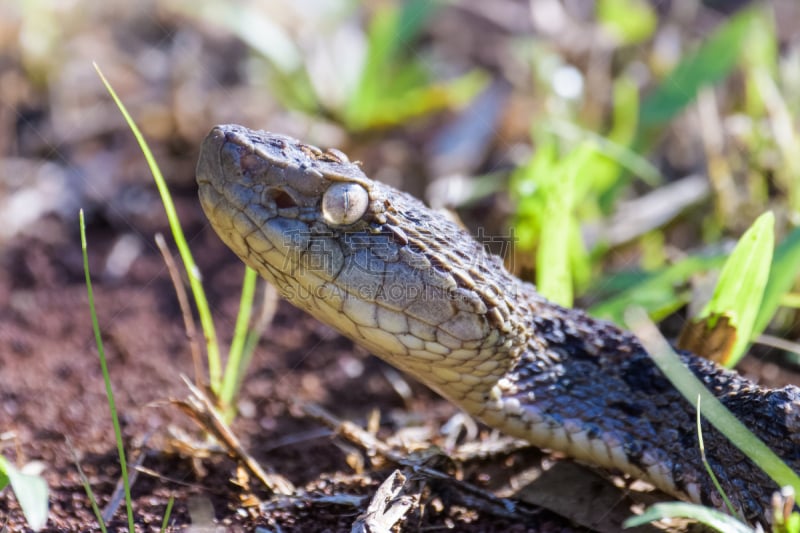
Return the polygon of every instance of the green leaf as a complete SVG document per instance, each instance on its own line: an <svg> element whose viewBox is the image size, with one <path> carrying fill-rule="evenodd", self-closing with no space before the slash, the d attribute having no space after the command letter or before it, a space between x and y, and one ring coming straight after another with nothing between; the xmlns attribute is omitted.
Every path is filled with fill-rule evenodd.
<svg viewBox="0 0 800 533"><path fill-rule="evenodd" d="M8 462L0 455L0 491L6 487L9 483L9 478L5 470L5 466Z"/></svg>
<svg viewBox="0 0 800 533"><path fill-rule="evenodd" d="M48 517L48 505L49 491L45 481L41 476L23 473L8 462L4 457L0 455L0 489L9 483L28 524L35 531L41 530L46 524Z"/></svg>
<svg viewBox="0 0 800 533"><path fill-rule="evenodd" d="M744 354L752 337L754 323L762 300L769 275L774 245L774 216L770 211L761 215L742 236L723 267L712 298L695 319L705 321L708 328L713 329L719 319L725 316L736 331L736 338L730 353L723 362L726 366L733 367Z"/></svg>
<svg viewBox="0 0 800 533"><path fill-rule="evenodd" d="M194 261L169 190L158 165L143 135L108 81L95 62L94 67L102 81L127 123L141 149L153 177L161 198L163 206L169 222L172 235L180 254L195 302L206 342L206 346L210 386L216 396L221 388L221 360L215 327L206 295L203 288L199 269Z"/></svg>
<svg viewBox="0 0 800 533"><path fill-rule="evenodd" d="M687 518L692 519L723 533L754 533L753 529L736 519L719 511L698 505L682 502L658 503L650 507L641 515L629 518L622 524L624 528L637 527L658 520L669 518Z"/></svg>
<svg viewBox="0 0 800 533"><path fill-rule="evenodd" d="M646 2L639 0L598 0L597 5L598 19L602 26L607 31L622 45L636 44L645 40L653 34L657 24L657 18L651 7Z"/></svg>
<svg viewBox="0 0 800 533"><path fill-rule="evenodd" d="M794 512L789 516L789 520L786 522L785 529L788 533L796 533L800 532L800 513Z"/></svg>
<svg viewBox="0 0 800 533"><path fill-rule="evenodd" d="M543 214L536 258L536 280L537 290L545 297L554 302L564 306L571 306L573 298L572 284L568 250L566 244L569 240L570 228L573 223L573 216L563 203L552 196Z"/></svg>
<svg viewBox="0 0 800 533"><path fill-rule="evenodd" d="M644 127L656 126L669 121L682 111L684 107L694 100L699 90L705 86L713 84L725 78L734 68L740 56L746 36L751 26L761 15L755 8L743 11L727 20L693 53L687 55L644 101L640 111L640 124Z"/></svg>
<svg viewBox="0 0 800 533"><path fill-rule="evenodd" d="M767 113L769 95L762 94L762 88L759 77L765 74L772 79L778 79L779 47L774 18L765 10L762 16L755 20L749 33L747 45L743 50L742 59L744 73L743 78L745 85L745 95L744 114L754 120L764 117ZM770 102L769 106L774 108L774 103Z"/></svg>
<svg viewBox="0 0 800 533"><path fill-rule="evenodd" d="M578 191L578 176L585 174L586 166L596 152L591 143L584 143L564 158L558 166L556 172L542 178L542 188L544 211L540 219L540 231L536 265L537 287L541 294L555 303L566 306L571 306L573 302L573 261L578 259L573 254L581 252L581 247L575 248L575 238L581 238L578 229L579 223L575 214L575 209L582 196Z"/></svg>
<svg viewBox="0 0 800 533"><path fill-rule="evenodd" d="M780 304L782 297L790 291L796 282L800 268L800 227L797 227L786 237L776 249L769 277L753 328L751 339L763 332L766 328Z"/></svg>
<svg viewBox="0 0 800 533"><path fill-rule="evenodd" d="M776 71L779 59L779 46L773 13L767 9L754 12L752 19L749 33L747 37L747 44L742 50L742 59L746 68L763 68L773 75Z"/></svg>

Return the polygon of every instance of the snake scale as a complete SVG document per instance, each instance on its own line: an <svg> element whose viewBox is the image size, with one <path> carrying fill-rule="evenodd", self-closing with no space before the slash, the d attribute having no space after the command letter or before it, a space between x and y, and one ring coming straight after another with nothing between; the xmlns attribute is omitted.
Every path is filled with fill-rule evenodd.
<svg viewBox="0 0 800 533"><path fill-rule="evenodd" d="M485 423L542 448L557 450L584 462L610 468L647 481L677 497L722 508L723 502L702 465L696 437L695 410L662 375L634 335L577 310L560 307L541 297L532 285L517 278L458 225L411 196L365 176L360 167L337 150L324 151L282 135L231 125L216 126L203 141L197 172L201 204L216 233L248 265L277 287L283 297L396 367L416 378ZM683 361L728 408L796 471L800 470L800 388L765 389L696 355L681 353ZM776 484L707 423L703 429L709 463L737 510L750 522L764 522Z"/></svg>

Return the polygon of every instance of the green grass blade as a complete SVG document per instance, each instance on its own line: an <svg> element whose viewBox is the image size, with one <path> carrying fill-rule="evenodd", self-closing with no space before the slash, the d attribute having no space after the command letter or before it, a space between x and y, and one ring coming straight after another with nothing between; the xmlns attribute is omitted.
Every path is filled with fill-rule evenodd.
<svg viewBox="0 0 800 533"><path fill-rule="evenodd" d="M219 398L221 411L227 415L234 412L232 405L237 394L240 382L239 378L244 372L243 365L245 361L244 354L253 304L257 274L252 268L246 266L242 287L239 309L234 332Z"/></svg>
<svg viewBox="0 0 800 533"><path fill-rule="evenodd" d="M741 359L750 343L756 318L768 279L774 246L774 216L770 211L761 215L742 236L723 267L712 298L694 320L705 321L708 328L712 329L720 318L727 317L731 326L736 329L736 339L730 352L722 363L731 368Z"/></svg>
<svg viewBox="0 0 800 533"><path fill-rule="evenodd" d="M4 485L4 481L10 485L19 505L28 524L34 531L38 531L45 527L48 517L48 487L46 482L41 476L24 473L16 468L0 454L0 491Z"/></svg>
<svg viewBox="0 0 800 533"><path fill-rule="evenodd" d="M569 261L569 248L566 244L570 236L570 227L574 223L571 213L558 203L548 203L543 219L536 258L536 280L537 290L545 297L554 302L564 306L571 306L573 301L572 279Z"/></svg>
<svg viewBox="0 0 800 533"><path fill-rule="evenodd" d="M244 370L248 367L253 356L258 342L266 328L273 320L277 306L278 293L274 286L269 284L263 284L263 293L259 310L259 314L253 322L247 334L243 349L242 362L239 368L240 371L237 377L237 390L240 390L244 377Z"/></svg>
<svg viewBox="0 0 800 533"><path fill-rule="evenodd" d="M726 77L736 65L752 23L762 14L756 8L743 11L727 20L693 53L688 54L643 102L640 112L640 124L645 128L660 125L672 119L696 98L697 93L702 87L716 83Z"/></svg>
<svg viewBox="0 0 800 533"><path fill-rule="evenodd" d="M610 159L619 166L623 167L649 185L656 186L664 182L664 178L656 167L646 159L627 146L618 143L611 138L583 128L567 121L557 119L553 119L543 124L543 131L548 131L564 139L574 142L583 139L594 143L598 152Z"/></svg>
<svg viewBox="0 0 800 533"><path fill-rule="evenodd" d="M202 285L200 273L196 265L185 237L166 183L148 145L138 127L95 62L94 67L106 88L122 114L135 137L145 157L161 197L162 202L169 221L172 234L182 259L195 301L206 341L209 371L210 388L218 396L221 386L221 361L215 326Z"/></svg>
<svg viewBox="0 0 800 533"><path fill-rule="evenodd" d="M203 2L200 10L196 12L207 22L213 25L220 25L226 28L248 45L266 58L282 73L289 73L294 72L301 68L303 63L303 52L286 29L254 5L229 3L225 2ZM189 8L184 11L191 15L195 15L194 9Z"/></svg>
<svg viewBox="0 0 800 533"><path fill-rule="evenodd" d="M650 507L641 515L629 518L622 524L625 529L640 526L658 520L669 518L688 518L693 519L723 533L756 533L752 528L732 517L713 509L694 504L682 502L658 503Z"/></svg>
<svg viewBox="0 0 800 533"><path fill-rule="evenodd" d="M375 98L372 106L364 113L348 116L348 127L354 130L393 127L413 119L447 109L457 109L463 107L485 88L489 79L485 73L479 70L472 70L459 77L443 82L430 82L426 79L420 81L414 86L397 91L400 94L392 94L393 91L387 89L379 98Z"/></svg>
<svg viewBox="0 0 800 533"><path fill-rule="evenodd" d="M769 277L753 328L753 336L758 335L764 331L781 303L783 297L791 290L800 271L800 227L797 227L779 244L775 251Z"/></svg>
<svg viewBox="0 0 800 533"><path fill-rule="evenodd" d="M174 503L175 497L173 493L169 498L162 522L161 529L160 528L161 533L165 533L166 532Z"/></svg>
<svg viewBox="0 0 800 533"><path fill-rule="evenodd" d="M596 153L592 143L584 143L566 157L558 167L558 176L554 176L548 183L544 183L541 190L545 196L544 201L545 210L541 218L540 225L539 245L536 258L537 288L541 294L552 301L565 306L571 306L573 302L573 274L570 242L576 235L573 231L579 224L575 214L576 204L581 194L577 192L578 178L585 170L585 164Z"/></svg>
<svg viewBox="0 0 800 533"><path fill-rule="evenodd" d="M93 292L89 268L87 246L83 210L80 210L79 215L80 235L86 285L91 318L103 376L109 408L111 415L120 463L121 471L125 494L129 533L135 532L130 487L125 453L121 431L105 354L103 346L99 324L94 303Z"/></svg>
<svg viewBox="0 0 800 533"><path fill-rule="evenodd" d="M697 397L702 398L701 412L708 421L767 474L780 487L791 485L796 493L800 493L800 477L760 440L747 429L695 376L683 363L641 308L631 308L625 315L631 330L637 335L657 366L691 405Z"/></svg>
<svg viewBox="0 0 800 533"><path fill-rule="evenodd" d="M699 448L703 464L711 480L717 491L722 497L731 516L738 516L727 494L722 487L716 475L710 465L706 457L702 429L701 404L701 397L697 396L696 413L696 428Z"/></svg>
<svg viewBox="0 0 800 533"><path fill-rule="evenodd" d="M399 14L395 9L387 8L377 9L370 22L367 51L359 80L349 97L343 111L343 121L352 129L358 129L368 122L369 116L383 94L385 81L382 79L387 71L387 66L395 63L389 60L393 50L393 42L394 32Z"/></svg>
<svg viewBox="0 0 800 533"><path fill-rule="evenodd" d="M73 461L75 465L83 487L91 506L93 512L97 520L100 529L102 533L108 533L102 512L99 507L97 500L86 475L81 466L76 453L68 437L65 439L73 457Z"/></svg>
<svg viewBox="0 0 800 533"><path fill-rule="evenodd" d="M560 154L555 140L547 135L537 143L538 148L531 158L513 173L509 187L510 193L517 201L517 210L514 223L515 252L536 254L536 282L539 292L552 301L568 306L572 304L575 287L583 288L590 269L589 259L581 238L578 214L578 206L589 196L587 184L580 177L587 175L589 165L596 160L597 152L593 142L585 141L565 155Z"/></svg>

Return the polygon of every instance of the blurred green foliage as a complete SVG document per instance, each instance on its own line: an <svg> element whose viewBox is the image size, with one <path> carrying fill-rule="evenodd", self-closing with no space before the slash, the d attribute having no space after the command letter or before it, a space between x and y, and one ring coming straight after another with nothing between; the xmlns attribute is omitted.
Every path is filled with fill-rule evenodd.
<svg viewBox="0 0 800 533"><path fill-rule="evenodd" d="M708 172L716 209L705 211L702 235L719 241L727 228L739 232L743 205L752 213L774 208L781 214L778 235L800 222L800 141L796 125L800 102L786 98L800 83L790 68L799 62L780 53L771 7L759 4L726 18L706 38L680 41L684 51L677 62L659 77L659 69L651 70L657 76L643 96L623 64L617 66L613 81L613 103L605 120L598 123L595 115L582 115L580 105L552 105L553 114L535 119L532 156L511 175L509 192L517 201L515 224L519 252L535 254L537 286L544 295L564 305L588 289L594 315L621 323L627 305L641 305L656 319L662 319L691 302L691 279L700 274L712 274L724 266L725 255L702 251L668 266L667 241L660 229L639 237L642 269L597 277L612 251L601 241L586 251L580 228L615 211L621 200L629 196L636 177L651 188L663 183L664 177L646 158L688 108L698 105L698 95L716 85L732 85L740 79L745 91L737 92L724 87L725 107L716 110L720 122L730 115L738 120L731 144L702 146L708 160ZM797 228L780 244L772 261L773 232L764 228L766 217L740 240L740 245L724 267L712 299L695 318L713 327L714 317L726 316L736 328L735 361L765 328L796 283L800 262ZM604 0L597 2L596 20L614 41L619 61L639 61L653 43L659 28L650 4L634 0ZM538 50L530 60L550 64L557 60ZM543 82L544 99L559 99L555 91ZM731 187L742 182L752 194L731 193ZM777 186L782 194L770 195L769 188ZM628 52L634 44L641 49L634 55ZM551 67L533 66L534 73Z"/></svg>
<svg viewBox="0 0 800 533"><path fill-rule="evenodd" d="M415 43L426 24L443 4L442 0L410 0L405 2L379 4L372 8L366 30L356 27L348 27L351 33L344 35L349 45L329 54L324 65L320 65L319 54L309 54L289 30L276 23L254 6L205 1L200 7L188 6L186 11L201 16L207 23L223 25L249 45L270 63L269 78L273 94L286 108L332 119L352 132L400 126L413 119L440 111L460 108L465 105L486 86L489 79L482 71L475 69L449 79L437 79L431 66L432 60L421 53ZM352 2L339 2L341 8L330 16L345 20L358 5ZM330 48L336 40L336 35L327 35Z"/></svg>
<svg viewBox="0 0 800 533"><path fill-rule="evenodd" d="M742 51L748 43L748 36L754 26L763 16L761 9L751 9L743 11L724 22L695 50L685 55L680 62L643 101L640 113L640 125L645 129L662 125L676 117L685 107L694 101L699 90L722 80L732 72L742 57Z"/></svg>
<svg viewBox="0 0 800 533"><path fill-rule="evenodd" d="M48 519L49 493L47 483L40 475L27 473L14 467L4 456L0 455L0 492L10 485L28 524L35 532L44 528Z"/></svg>
<svg viewBox="0 0 800 533"><path fill-rule="evenodd" d="M643 0L597 0L597 12L598 22L622 45L631 45L640 43L651 37L657 25L657 18L651 6Z"/></svg>
<svg viewBox="0 0 800 533"><path fill-rule="evenodd" d="M727 533L756 533L755 529L733 517L710 508L699 505L683 502L667 502L652 505L642 514L628 518L624 524L625 528L637 527L652 522L672 518L686 518L694 520L707 526L712 530Z"/></svg>
<svg viewBox="0 0 800 533"><path fill-rule="evenodd" d="M536 245L536 268L538 289L545 296L562 305L571 306L573 299L573 283L583 284L588 276L588 260L580 233L579 220L576 214L577 207L585 200L592 182L579 178L587 175L587 165L591 163L592 155L596 153L591 143L586 142L567 154L560 154L553 140L539 147L527 164L518 168L510 180L511 193L520 198L516 214L516 233L518 250L530 250Z"/></svg>
<svg viewBox="0 0 800 533"><path fill-rule="evenodd" d="M367 54L355 90L348 95L342 109L331 110L334 116L352 131L401 125L414 118L446 109L462 107L485 87L489 77L476 69L449 81L435 81L424 59L416 55L411 46L426 21L437 9L439 2L427 0L412 0L402 3L397 7L383 7L374 14L369 28Z"/></svg>
<svg viewBox="0 0 800 533"><path fill-rule="evenodd" d="M648 271L639 270L633 271L625 271L604 277L596 281L592 288L592 293L597 295L602 300L588 309L593 316L613 321L618 324L624 324L624 313L629 306L634 305L644 308L655 321L662 320L688 303L692 295L688 283L691 276L721 268L727 256L718 254L708 256L691 256L671 265Z"/></svg>

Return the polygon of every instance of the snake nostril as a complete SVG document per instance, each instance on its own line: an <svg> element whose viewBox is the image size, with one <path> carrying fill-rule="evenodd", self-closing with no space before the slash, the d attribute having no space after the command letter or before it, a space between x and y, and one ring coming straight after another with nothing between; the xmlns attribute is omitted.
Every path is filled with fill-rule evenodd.
<svg viewBox="0 0 800 533"><path fill-rule="evenodd" d="M294 207L297 205L293 198L289 194L282 190L274 189L270 193L278 208L285 208Z"/></svg>

